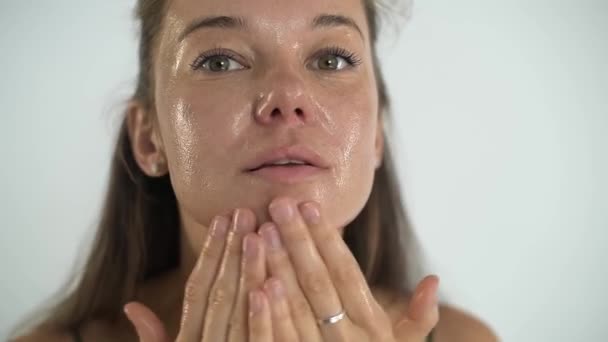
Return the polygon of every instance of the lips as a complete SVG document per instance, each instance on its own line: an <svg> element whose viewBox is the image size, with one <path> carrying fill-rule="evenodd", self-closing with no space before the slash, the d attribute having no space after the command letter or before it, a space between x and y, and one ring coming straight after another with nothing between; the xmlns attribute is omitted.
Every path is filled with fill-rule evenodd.
<svg viewBox="0 0 608 342"><path fill-rule="evenodd" d="M286 147L278 148L266 151L261 153L257 156L249 163L245 166L245 171L250 172L259 170L266 167L292 167L303 166L314 167L322 169L328 168L328 163L317 152L302 145L292 145ZM297 162L293 164L275 165L278 162L285 161L287 160Z"/></svg>
<svg viewBox="0 0 608 342"><path fill-rule="evenodd" d="M314 166L306 162L300 161L297 162L281 163L274 162L268 163L266 163L258 167L251 170L249 171L255 171L268 167L284 167L289 168L293 167L310 166Z"/></svg>

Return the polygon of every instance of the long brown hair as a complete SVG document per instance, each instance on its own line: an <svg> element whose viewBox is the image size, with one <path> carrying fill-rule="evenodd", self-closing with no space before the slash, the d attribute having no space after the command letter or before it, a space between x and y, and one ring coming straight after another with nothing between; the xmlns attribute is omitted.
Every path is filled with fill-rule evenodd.
<svg viewBox="0 0 608 342"><path fill-rule="evenodd" d="M82 274L74 280L73 288L67 296L46 313L41 326L62 330L75 328L88 321L99 319L114 321L121 315L123 305L133 299L137 286L147 280L177 267L179 263L179 235L180 219L175 195L168 176L157 178L148 177L139 168L135 162L128 133L125 115L120 128L112 160L108 188L94 242ZM413 236L402 202L389 144L385 144L383 162L376 172L371 194L363 210L345 229L344 238L360 265L370 285L381 287L394 292L409 293L407 286L409 282L404 246ZM132 99L141 102L149 112L154 112L154 87L152 70L154 49L162 26L168 0L137 0L135 15L140 24L139 57L139 72L136 89ZM373 63L378 86L379 110L385 125L389 125L390 104L385 82L378 64L376 48L380 6L377 0L363 0L373 47Z"/></svg>

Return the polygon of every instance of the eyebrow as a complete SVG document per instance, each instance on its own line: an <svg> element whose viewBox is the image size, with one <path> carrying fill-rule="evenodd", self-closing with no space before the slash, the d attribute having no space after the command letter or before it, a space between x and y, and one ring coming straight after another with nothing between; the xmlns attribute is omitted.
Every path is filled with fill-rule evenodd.
<svg viewBox="0 0 608 342"><path fill-rule="evenodd" d="M178 41L182 41L191 33L197 30L207 28L215 28L232 29L247 30L249 26L245 18L232 16L210 16L197 19L190 23L179 36ZM361 29L352 18L346 16L333 14L321 14L314 18L311 24L311 28L313 29L345 26L356 30L363 39L363 34Z"/></svg>
<svg viewBox="0 0 608 342"><path fill-rule="evenodd" d="M312 28L321 28L334 27L345 26L353 29L357 31L363 39L363 32L352 18L345 16L341 15L327 14L323 14L314 18L312 22Z"/></svg>

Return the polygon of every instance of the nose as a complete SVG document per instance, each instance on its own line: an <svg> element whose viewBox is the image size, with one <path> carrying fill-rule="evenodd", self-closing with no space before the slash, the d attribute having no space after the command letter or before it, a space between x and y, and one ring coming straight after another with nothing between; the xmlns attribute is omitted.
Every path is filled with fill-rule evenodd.
<svg viewBox="0 0 608 342"><path fill-rule="evenodd" d="M262 85L260 93L258 93L257 104L255 107L255 118L257 122L263 125L279 125L298 126L310 122L313 118L310 103L310 98L305 88L305 83L301 76L292 70L280 70L276 69L267 73L261 83Z"/></svg>

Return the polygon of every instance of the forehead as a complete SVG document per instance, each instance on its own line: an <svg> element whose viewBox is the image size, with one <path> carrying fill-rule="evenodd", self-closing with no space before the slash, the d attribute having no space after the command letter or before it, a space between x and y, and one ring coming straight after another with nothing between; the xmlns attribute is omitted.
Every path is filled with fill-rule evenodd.
<svg viewBox="0 0 608 342"><path fill-rule="evenodd" d="M178 36L192 23L202 17L225 16L243 17L253 32L264 32L284 36L290 33L296 34L310 29L312 21L317 17L324 14L344 16L353 20L366 37L368 31L363 2L365 0L171 0L167 9L167 23L173 33Z"/></svg>

